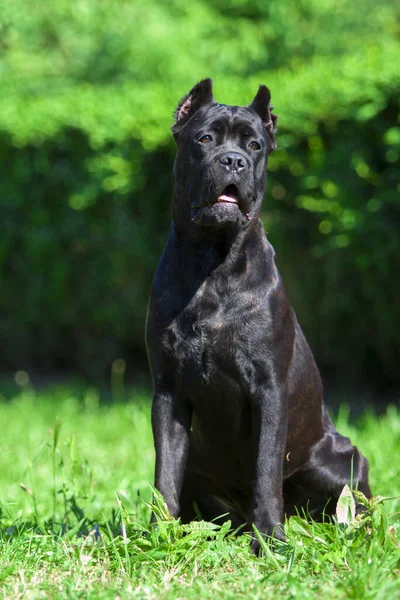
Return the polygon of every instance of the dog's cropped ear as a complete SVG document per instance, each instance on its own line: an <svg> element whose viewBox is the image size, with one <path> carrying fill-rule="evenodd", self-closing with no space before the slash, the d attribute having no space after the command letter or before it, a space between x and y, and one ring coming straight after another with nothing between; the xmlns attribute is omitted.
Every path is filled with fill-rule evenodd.
<svg viewBox="0 0 400 600"><path fill-rule="evenodd" d="M195 112L203 105L213 102L212 87L212 81L209 77L202 80L193 87L189 93L182 98L174 112L174 119L175 121L171 129L175 136Z"/></svg>
<svg viewBox="0 0 400 600"><path fill-rule="evenodd" d="M278 117L272 113L273 108L270 104L271 95L269 89L264 85L260 85L257 93L249 108L252 108L261 118L263 120L264 126L272 142L272 150L276 149L276 142L275 135Z"/></svg>

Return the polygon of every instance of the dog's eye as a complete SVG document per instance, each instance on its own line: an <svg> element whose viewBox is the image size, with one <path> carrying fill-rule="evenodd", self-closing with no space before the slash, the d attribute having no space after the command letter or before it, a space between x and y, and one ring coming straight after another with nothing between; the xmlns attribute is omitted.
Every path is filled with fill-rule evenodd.
<svg viewBox="0 0 400 600"><path fill-rule="evenodd" d="M249 147L253 149L253 150L257 150L261 148L260 144L257 142L256 141L252 141L251 143L250 141Z"/></svg>
<svg viewBox="0 0 400 600"><path fill-rule="evenodd" d="M199 140L199 142L203 143L207 143L213 140L212 136L210 135L203 135Z"/></svg>

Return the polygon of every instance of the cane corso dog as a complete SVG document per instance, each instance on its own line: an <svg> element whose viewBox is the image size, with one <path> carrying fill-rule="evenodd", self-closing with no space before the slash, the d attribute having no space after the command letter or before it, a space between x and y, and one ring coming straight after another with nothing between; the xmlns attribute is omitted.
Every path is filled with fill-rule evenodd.
<svg viewBox="0 0 400 600"><path fill-rule="evenodd" d="M187 522L198 517L208 520L231 518L234 528L243 524L251 531L253 523L261 533L284 540L283 518L303 509L315 519L333 512L343 486L350 483L369 497L368 462L352 444L335 430L324 403L320 375L312 354L289 301L275 263L274 252L259 218L266 182L266 166L269 153L275 149L276 117L271 110L269 89L262 84L250 105L243 107L220 104L213 99L211 79L203 79L178 104L172 129L177 148L174 170L173 220L168 239L152 285L147 326L147 349L154 385L152 423L156 452L155 487L162 493L171 514ZM252 542L254 553L260 549L255 537Z"/></svg>

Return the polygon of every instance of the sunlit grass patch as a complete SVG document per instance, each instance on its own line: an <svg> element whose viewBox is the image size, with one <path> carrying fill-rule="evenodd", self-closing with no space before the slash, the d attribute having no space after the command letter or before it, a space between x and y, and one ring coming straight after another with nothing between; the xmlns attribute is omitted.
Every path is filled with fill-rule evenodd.
<svg viewBox="0 0 400 600"><path fill-rule="evenodd" d="M369 502L360 497L367 510L353 518L351 510L338 522L315 523L293 516L286 524L287 543L281 543L262 537L262 555L257 558L251 554L248 534L235 537L228 522L223 525L201 522L184 525L171 518L161 497L152 493L154 452L150 426L150 401L146 395L134 394L127 403L102 403L94 389L77 395L65 387L38 394L32 389L24 389L22 394L0 404L0 418L4 426L1 439L0 500L0 588L4 597L43 598L202 598L313 598L328 594L333 598L393 598L400 595L400 549L399 522L400 466L397 458L400 447L400 414L393 406L380 418L368 414L356 427L349 423L344 409L339 415L339 430L349 435L369 459L371 467L371 486L376 497ZM157 526L150 525L151 508L157 514Z"/></svg>

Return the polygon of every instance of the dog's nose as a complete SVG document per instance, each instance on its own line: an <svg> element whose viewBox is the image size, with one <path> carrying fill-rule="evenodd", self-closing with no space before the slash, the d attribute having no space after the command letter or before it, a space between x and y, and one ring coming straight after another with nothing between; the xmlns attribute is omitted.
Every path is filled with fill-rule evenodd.
<svg viewBox="0 0 400 600"><path fill-rule="evenodd" d="M246 162L244 158L240 153L236 152L231 152L223 154L220 158L220 163L226 167L231 171L238 172L242 170L246 167Z"/></svg>

